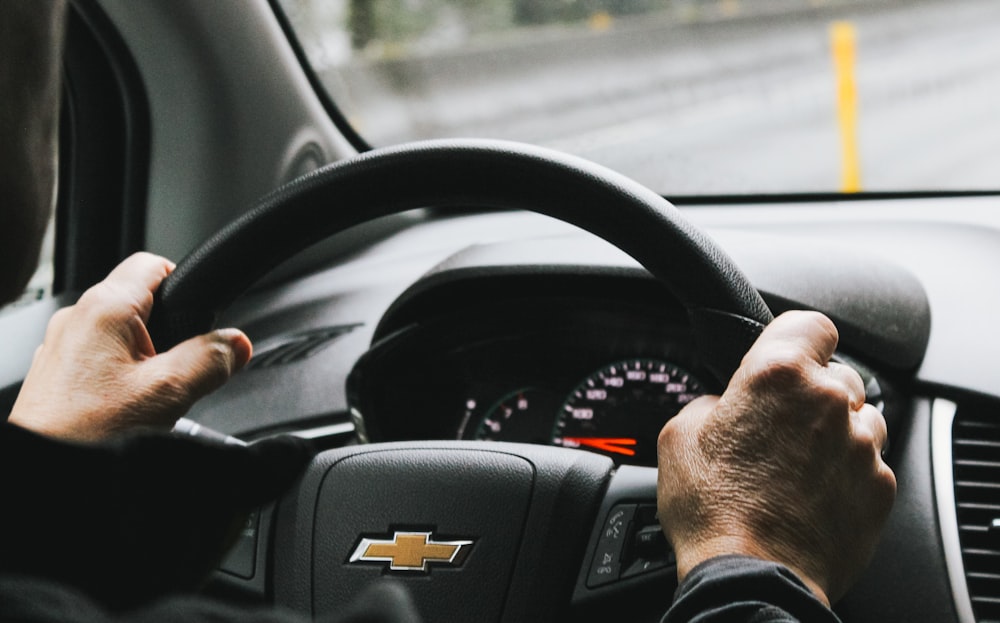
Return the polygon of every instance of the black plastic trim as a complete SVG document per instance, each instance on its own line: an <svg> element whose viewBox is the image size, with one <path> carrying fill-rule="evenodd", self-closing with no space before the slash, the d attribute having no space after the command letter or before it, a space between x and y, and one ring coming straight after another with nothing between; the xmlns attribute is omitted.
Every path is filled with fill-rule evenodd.
<svg viewBox="0 0 1000 623"><path fill-rule="evenodd" d="M270 586L269 567L272 554L270 549L273 539L275 504L270 503L257 511L258 515L253 560L252 574L249 578L237 576L220 568L211 573L202 591L206 594L216 596L233 602L247 604L265 604L269 598Z"/></svg>
<svg viewBox="0 0 1000 623"><path fill-rule="evenodd" d="M313 69L297 36L284 11L280 6L278 0L269 0L270 5L304 72L311 86L333 122L346 140L359 152L371 151L374 147L358 133L332 98L320 78Z"/></svg>
<svg viewBox="0 0 1000 623"><path fill-rule="evenodd" d="M148 101L140 73L128 49L113 24L95 0L73 0L68 17L64 63L65 92L61 131L63 148L60 182L60 201L57 210L56 291L84 289L99 280L124 257L145 247L145 211L148 185L150 150L150 117Z"/></svg>
<svg viewBox="0 0 1000 623"><path fill-rule="evenodd" d="M667 200L678 206L705 206L767 204L784 204L810 202L853 202L876 201L899 199L962 198L973 197L993 197L1000 196L1000 191L991 190L941 191L928 190L926 191L884 191L853 193L827 192L807 192L772 194L767 193L735 195L731 194L683 195L664 195Z"/></svg>

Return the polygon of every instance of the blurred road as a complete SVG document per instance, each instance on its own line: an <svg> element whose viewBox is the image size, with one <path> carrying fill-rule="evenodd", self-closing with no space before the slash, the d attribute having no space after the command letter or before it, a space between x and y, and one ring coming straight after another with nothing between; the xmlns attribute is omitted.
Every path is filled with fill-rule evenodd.
<svg viewBox="0 0 1000 623"><path fill-rule="evenodd" d="M610 166L665 194L756 192L838 191L841 183L841 150L835 106L835 82L829 42L829 24L838 19L850 20L856 28L860 155L863 190L975 189L1000 187L1000 172L988 157L1000 153L1000 3L993 0L875 0L838 9L815 1L808 10L685 23L644 18L616 21L608 31L582 33L542 32L531 42L354 67L326 75L355 97L360 112L351 116L363 133L378 145L423 136L500 136L551 145Z"/></svg>

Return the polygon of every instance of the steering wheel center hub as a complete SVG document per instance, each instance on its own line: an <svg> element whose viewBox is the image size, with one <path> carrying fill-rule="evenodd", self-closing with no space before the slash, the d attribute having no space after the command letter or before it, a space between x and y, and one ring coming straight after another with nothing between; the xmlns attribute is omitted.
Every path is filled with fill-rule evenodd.
<svg viewBox="0 0 1000 623"><path fill-rule="evenodd" d="M387 577L406 585L420 613L429 620L496 620L519 601L534 602L529 592L511 589L519 577L519 566L537 569L537 559L547 560L563 572L533 580L546 590L549 600L561 592L561 603L566 603L584 546L612 466L606 458L574 451L513 444L433 442L355 446L320 454L291 499L282 504L282 512L293 512L296 520L280 522L276 552L276 590L289 587L295 605L316 615L338 612L366 587ZM310 552L306 564L297 552Z"/></svg>

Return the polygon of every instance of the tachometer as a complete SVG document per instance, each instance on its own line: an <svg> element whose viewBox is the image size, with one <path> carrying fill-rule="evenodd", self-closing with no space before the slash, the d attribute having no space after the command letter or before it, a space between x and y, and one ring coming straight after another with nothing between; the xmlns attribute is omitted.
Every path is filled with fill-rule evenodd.
<svg viewBox="0 0 1000 623"><path fill-rule="evenodd" d="M466 405L466 413L462 429L459 433L459 438L470 438L480 440L525 442L545 444L549 442L554 414L559 403L559 396L549 391L528 387L506 393L497 400L485 404L484 410L476 400L470 399Z"/></svg>
<svg viewBox="0 0 1000 623"><path fill-rule="evenodd" d="M587 449L608 455L618 463L655 466L656 462L656 439L663 424L689 402L704 393L703 385L690 372L675 364L666 361L646 359L633 359L614 363L588 376L571 392L558 412L552 434L552 444Z"/></svg>

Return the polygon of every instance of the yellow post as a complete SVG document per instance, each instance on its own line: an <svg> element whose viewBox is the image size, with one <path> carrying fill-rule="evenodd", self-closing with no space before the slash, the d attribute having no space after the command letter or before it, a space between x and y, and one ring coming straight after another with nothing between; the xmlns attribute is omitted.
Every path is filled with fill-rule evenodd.
<svg viewBox="0 0 1000 623"><path fill-rule="evenodd" d="M599 11L591 15L588 20L588 25L591 30L597 32L604 32L608 30L612 27L614 21L611 15L605 11Z"/></svg>
<svg viewBox="0 0 1000 623"><path fill-rule="evenodd" d="M831 48L836 73L837 93L837 111L842 147L842 192L852 193L861 191L861 179L857 129L857 92L855 79L856 35L854 25L848 22L835 22L830 27Z"/></svg>

